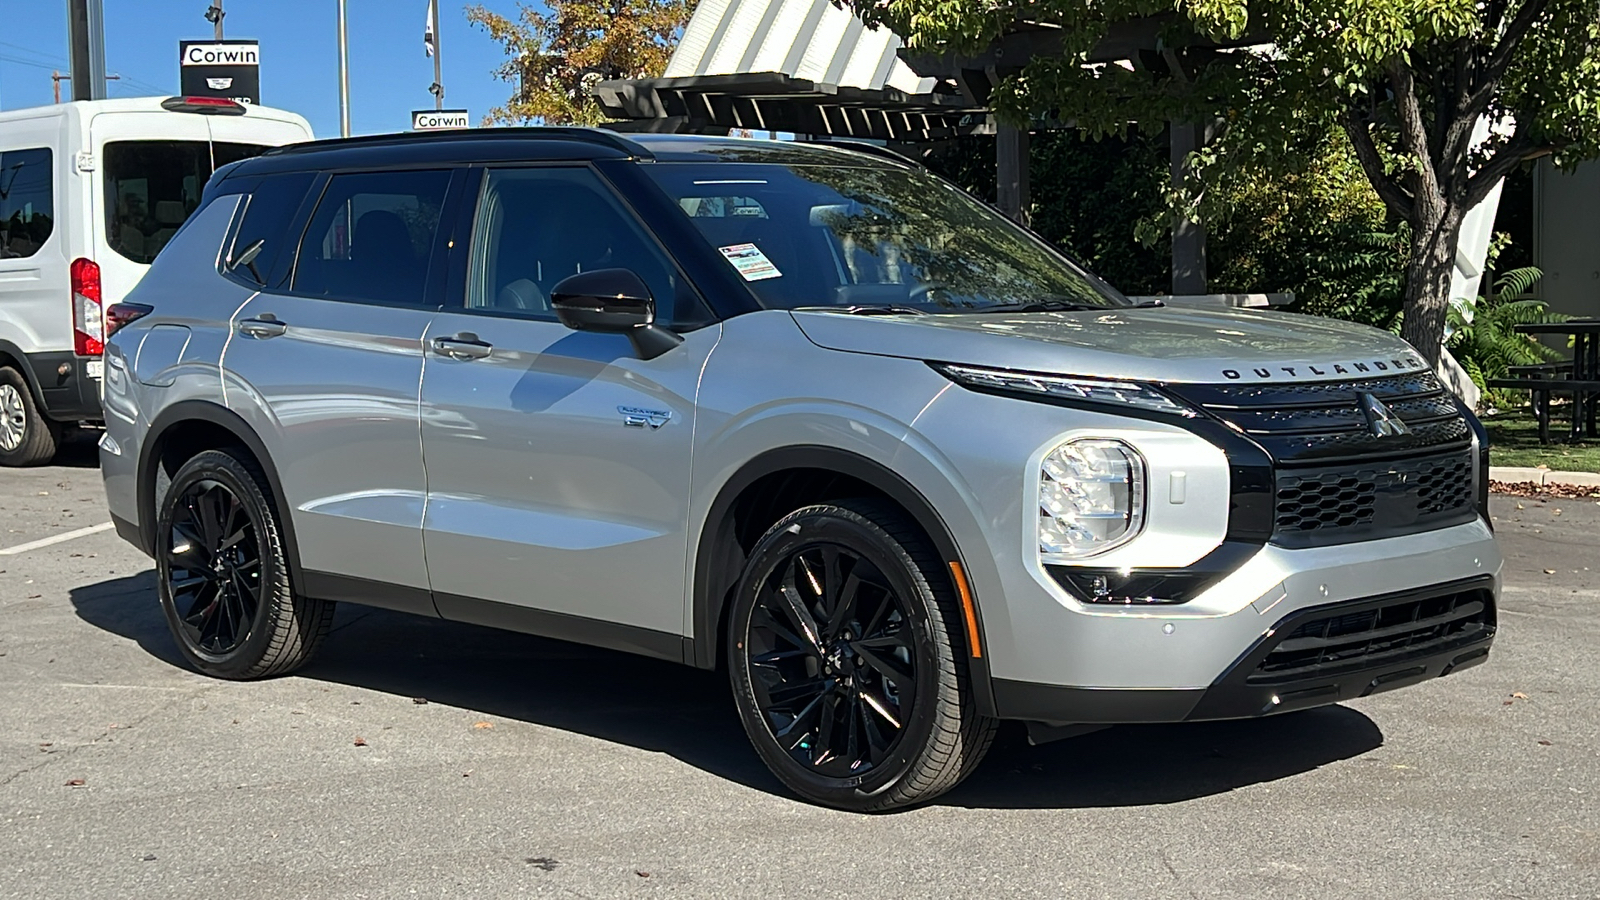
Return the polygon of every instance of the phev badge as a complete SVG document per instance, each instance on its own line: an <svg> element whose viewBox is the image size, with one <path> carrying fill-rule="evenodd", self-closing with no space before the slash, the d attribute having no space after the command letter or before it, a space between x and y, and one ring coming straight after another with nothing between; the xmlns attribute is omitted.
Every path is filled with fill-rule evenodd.
<svg viewBox="0 0 1600 900"><path fill-rule="evenodd" d="M653 430L663 427L672 417L672 412L668 410L657 410L627 406L617 406L618 412L623 415L625 427L648 427Z"/></svg>

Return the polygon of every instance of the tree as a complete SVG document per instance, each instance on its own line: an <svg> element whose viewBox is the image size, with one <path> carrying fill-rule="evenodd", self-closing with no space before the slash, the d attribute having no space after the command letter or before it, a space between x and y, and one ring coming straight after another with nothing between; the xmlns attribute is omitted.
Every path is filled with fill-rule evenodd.
<svg viewBox="0 0 1600 900"><path fill-rule="evenodd" d="M1600 14L1592 0L888 0L852 0L864 18L889 25L920 51L973 53L1024 22L1062 29L1063 54L1036 58L998 86L991 101L1002 116L1018 122L1040 115L1073 122L1093 135L1119 135L1133 122L1193 122L1216 126L1216 140L1190 157L1197 174L1179 200L1195 219L1214 211L1217 185L1242 174L1295 172L1308 164L1306 136L1323 134L1329 125L1343 129L1370 184L1391 213L1409 225L1403 334L1430 361L1438 362L1446 323L1453 256L1463 217L1507 174L1543 155L1566 167L1600 152ZM1087 64L1089 52L1118 23L1151 15L1166 19L1159 49L1125 64ZM1495 125L1483 141L1479 123Z"/></svg>
<svg viewBox="0 0 1600 900"><path fill-rule="evenodd" d="M509 59L495 72L499 78L518 86L505 105L491 109L486 121L510 124L598 124L606 120L590 91L601 80L655 77L661 74L688 21L692 0L549 0L547 13L520 2L515 20L476 4L467 8L467 19L485 29L504 49Z"/></svg>

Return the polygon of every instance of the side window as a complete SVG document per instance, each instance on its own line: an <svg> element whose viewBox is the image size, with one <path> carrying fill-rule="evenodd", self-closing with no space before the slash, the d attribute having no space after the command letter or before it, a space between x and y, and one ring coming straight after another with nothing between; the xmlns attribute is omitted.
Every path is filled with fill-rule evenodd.
<svg viewBox="0 0 1600 900"><path fill-rule="evenodd" d="M34 256L53 232L53 184L52 151L46 148L7 151L0 154L0 259Z"/></svg>
<svg viewBox="0 0 1600 900"><path fill-rule="evenodd" d="M296 292L341 299L419 306L424 304L427 269L451 172L439 171L380 172L338 175L329 182L300 244L292 288Z"/></svg>
<svg viewBox="0 0 1600 900"><path fill-rule="evenodd" d="M290 251L299 234L289 232L294 218L314 177L312 172L274 175L265 177L252 192L229 256L233 258L258 240L262 241L262 250L254 261L255 271L261 275L261 284L268 284L276 262L285 256L285 247ZM242 267L235 271L239 277L255 281L250 269Z"/></svg>
<svg viewBox="0 0 1600 900"><path fill-rule="evenodd" d="M656 301L658 321L670 324L679 305L680 292L688 290L668 257L592 170L569 168L492 169L488 173L476 217L466 297L467 307L555 321L549 294L558 282L573 274L607 268L630 268L644 280Z"/></svg>

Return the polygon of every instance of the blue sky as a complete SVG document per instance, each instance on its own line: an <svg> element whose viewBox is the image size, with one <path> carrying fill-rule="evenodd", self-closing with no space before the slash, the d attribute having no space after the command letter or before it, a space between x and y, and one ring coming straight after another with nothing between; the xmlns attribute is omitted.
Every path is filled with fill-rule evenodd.
<svg viewBox="0 0 1600 900"><path fill-rule="evenodd" d="M224 0L226 38L257 38L262 44L262 103L292 110L309 118L317 137L338 137L336 0ZM431 108L432 61L424 55L422 39L428 0L347 0L350 62L351 123L353 134L407 130L410 110ZM209 0L104 0L107 71L124 77L108 86L109 97L167 95L178 92L178 40L211 38L213 27L202 18ZM66 0L0 0L0 110L52 103L51 69L67 70ZM505 57L481 29L466 23L463 1L440 0L446 107L469 109L475 119L508 97L511 87L492 75ZM515 0L485 0L486 7L510 16L516 14ZM70 96L70 83L63 83L63 96Z"/></svg>

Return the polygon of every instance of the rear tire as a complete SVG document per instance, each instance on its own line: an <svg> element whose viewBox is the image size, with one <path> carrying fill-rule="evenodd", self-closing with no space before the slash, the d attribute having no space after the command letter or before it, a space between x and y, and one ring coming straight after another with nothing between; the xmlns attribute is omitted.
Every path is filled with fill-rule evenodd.
<svg viewBox="0 0 1600 900"><path fill-rule="evenodd" d="M0 466L11 467L35 466L45 464L55 457L62 431L61 426L43 416L26 381L16 367L0 367Z"/></svg>
<svg viewBox="0 0 1600 900"><path fill-rule="evenodd" d="M220 449L197 454L179 469L158 505L156 558L160 601L170 629L186 659L202 673L222 679L245 680L289 673L309 660L330 629L335 603L294 595L279 520L265 488L266 478L254 461Z"/></svg>
<svg viewBox="0 0 1600 900"><path fill-rule="evenodd" d="M940 558L900 510L870 499L805 507L783 518L762 537L750 555L730 612L728 659L735 700L746 732L763 761L791 790L816 803L853 811L885 811L925 802L951 789L975 767L992 740L996 723L977 712L969 679L963 616Z"/></svg>

